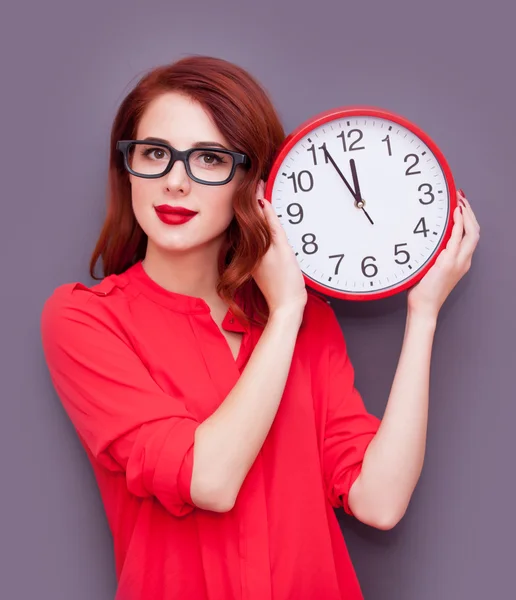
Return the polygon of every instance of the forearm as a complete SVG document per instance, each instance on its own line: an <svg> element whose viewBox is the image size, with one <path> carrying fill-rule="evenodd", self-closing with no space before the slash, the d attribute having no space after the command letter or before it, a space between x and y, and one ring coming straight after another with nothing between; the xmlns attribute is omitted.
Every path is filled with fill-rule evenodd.
<svg viewBox="0 0 516 600"><path fill-rule="evenodd" d="M436 320L408 312L402 350L386 408L379 430L368 447L364 457L361 473L351 488L349 496L350 507L359 519L383 528L392 527L402 518L421 473L425 453L428 413L430 366Z"/></svg>
<svg viewBox="0 0 516 600"><path fill-rule="evenodd" d="M222 511L231 509L243 482L265 440L277 412L289 372L296 340L302 317L302 311L286 309L271 315L262 335L237 383L218 409L197 428L194 446L194 463L191 488L192 499L196 505L213 510Z"/></svg>

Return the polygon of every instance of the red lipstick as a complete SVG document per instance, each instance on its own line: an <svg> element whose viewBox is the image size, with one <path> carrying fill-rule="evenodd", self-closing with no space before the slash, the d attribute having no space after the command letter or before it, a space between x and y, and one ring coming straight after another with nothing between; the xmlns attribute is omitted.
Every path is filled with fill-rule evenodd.
<svg viewBox="0 0 516 600"><path fill-rule="evenodd" d="M193 218L197 213L197 212L189 210L183 207L174 207L164 204L155 207L156 213L159 219L166 224L177 225L185 223Z"/></svg>

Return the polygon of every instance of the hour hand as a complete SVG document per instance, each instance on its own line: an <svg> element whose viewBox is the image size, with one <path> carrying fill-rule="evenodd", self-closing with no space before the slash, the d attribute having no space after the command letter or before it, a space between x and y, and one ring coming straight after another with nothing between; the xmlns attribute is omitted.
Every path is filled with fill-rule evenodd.
<svg viewBox="0 0 516 600"><path fill-rule="evenodd" d="M364 203L360 195L359 187L358 182L358 178L356 172L356 167L353 159L350 160L350 165L352 165L352 172L354 183L355 188L353 189L341 171L333 158L327 149L325 145L323 145L323 150L325 154L326 159L331 163L345 184L355 200L355 206L363 211L365 215L372 225L374 223L370 216L364 207Z"/></svg>
<svg viewBox="0 0 516 600"><path fill-rule="evenodd" d="M357 199L355 203L356 207L362 209L364 213L370 222L374 225L374 223L370 216L364 207L365 203L362 197L359 183L358 178L357 171L354 159L350 159L350 166L352 174L355 192L356 192L355 198Z"/></svg>
<svg viewBox="0 0 516 600"><path fill-rule="evenodd" d="M361 194L357 173L356 167L354 159L350 159L350 166L354 185L355 193L356 203L359 208L362 208L364 204Z"/></svg>

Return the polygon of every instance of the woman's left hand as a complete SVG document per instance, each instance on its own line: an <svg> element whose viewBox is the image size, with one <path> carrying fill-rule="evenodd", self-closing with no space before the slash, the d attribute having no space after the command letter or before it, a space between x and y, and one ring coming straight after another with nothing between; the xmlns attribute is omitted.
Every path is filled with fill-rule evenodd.
<svg viewBox="0 0 516 600"><path fill-rule="evenodd" d="M460 189L457 193L458 205L454 213L454 224L451 236L446 247L439 255L436 261L419 283L408 291L408 307L411 312L420 313L429 317L437 319L440 308L452 290L460 280L470 269L473 254L479 241L480 227L471 206Z"/></svg>

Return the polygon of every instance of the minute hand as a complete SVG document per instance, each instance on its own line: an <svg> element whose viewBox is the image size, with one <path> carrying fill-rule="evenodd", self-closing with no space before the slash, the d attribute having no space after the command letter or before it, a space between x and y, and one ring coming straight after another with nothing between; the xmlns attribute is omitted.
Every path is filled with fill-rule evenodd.
<svg viewBox="0 0 516 600"><path fill-rule="evenodd" d="M355 200L355 206L363 211L370 223L374 225L374 223L367 211L365 210L363 201L361 197L358 185L358 181L356 178L356 171L353 171L354 179L357 190L353 189L339 168L331 155L325 146L322 146L326 157L332 164L335 169L346 185ZM353 162L353 168L354 166L354 160Z"/></svg>
<svg viewBox="0 0 516 600"><path fill-rule="evenodd" d="M354 198L357 203L358 201L357 192L352 188L347 180L339 168L331 155L325 146L323 146L325 157L330 161L337 172L344 182L350 192Z"/></svg>

